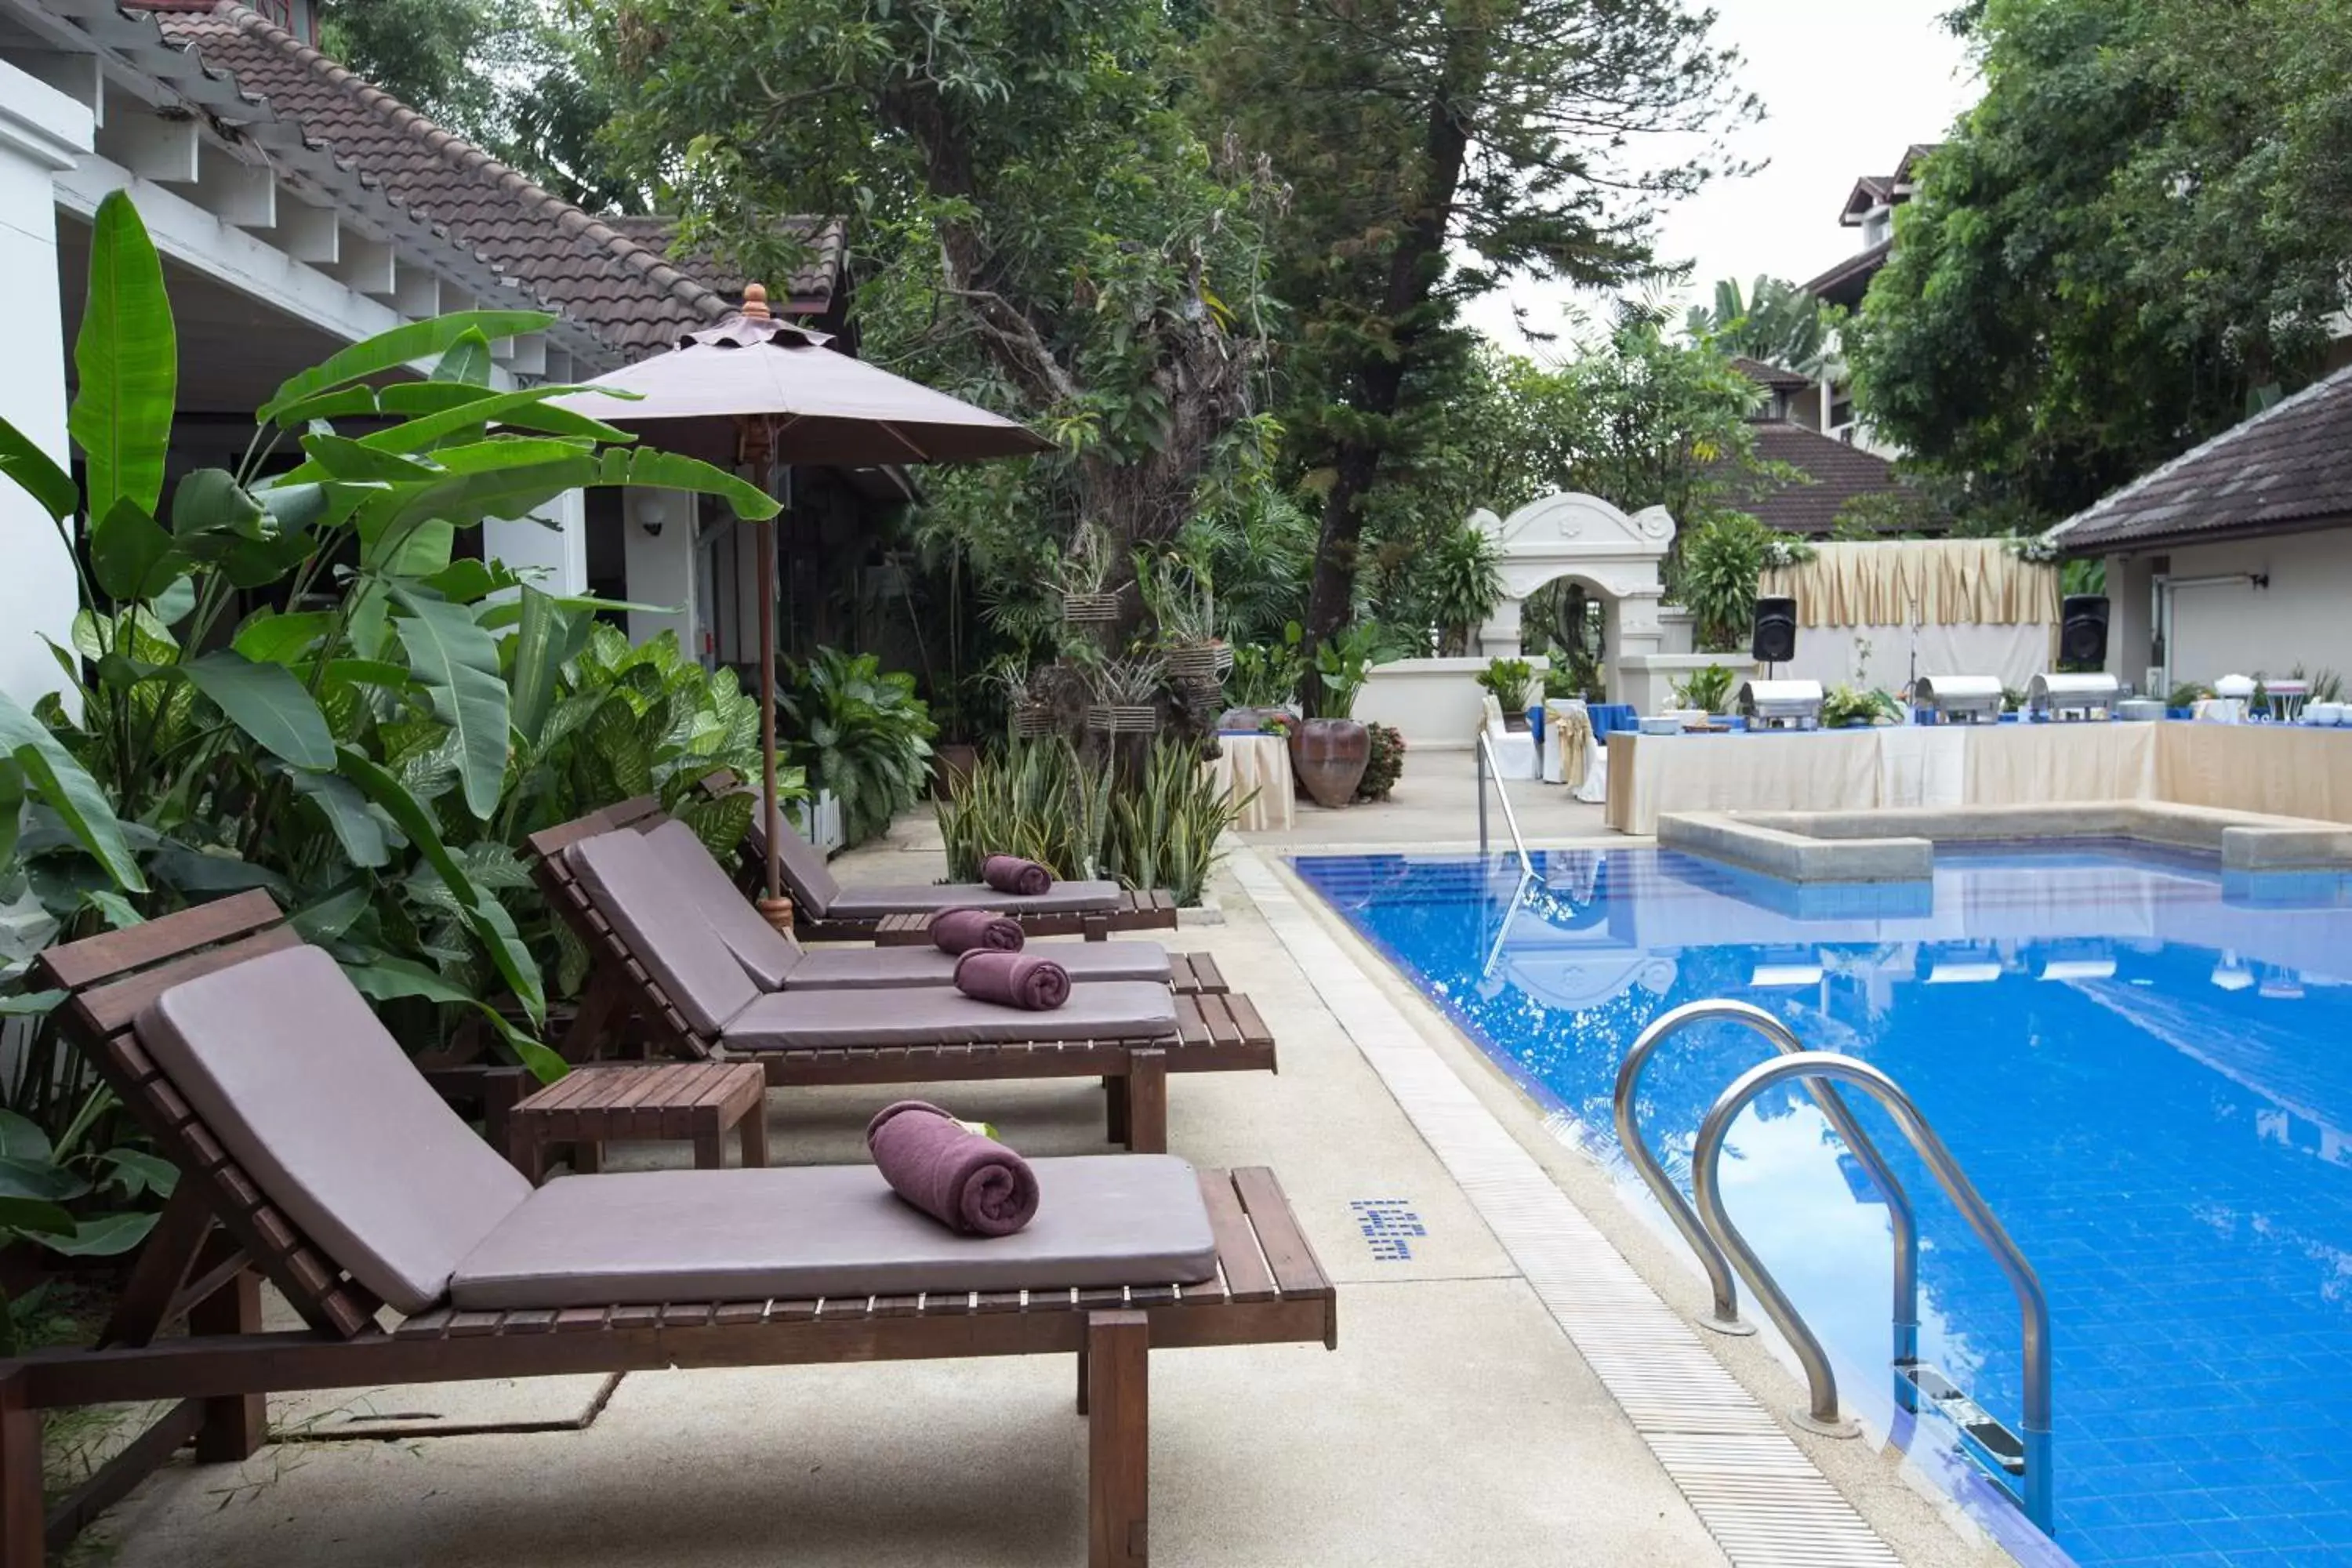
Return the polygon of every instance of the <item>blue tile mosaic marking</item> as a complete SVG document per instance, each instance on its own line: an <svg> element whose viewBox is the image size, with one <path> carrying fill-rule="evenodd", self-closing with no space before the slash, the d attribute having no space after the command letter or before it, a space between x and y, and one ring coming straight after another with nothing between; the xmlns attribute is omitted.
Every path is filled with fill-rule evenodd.
<svg viewBox="0 0 2352 1568"><path fill-rule="evenodd" d="M2036 1267L2052 1304L2058 1542L2095 1568L2270 1568L2352 1562L2352 901L2344 878L2246 883L2199 857L2095 845L2062 851L1941 850L1931 893L1787 886L1659 850L1550 852L1524 898L1516 860L1392 857L1301 858L1300 874L1541 1100L1573 1115L1597 1154L1615 1162L1609 1099L1617 1062L1639 1028L1667 1008L1702 996L1738 996L1786 1018L1808 1044L1872 1059L1909 1089ZM1762 1100L1734 1128L1722 1173L1730 1211L1837 1359L1847 1405L1905 1438L1893 1412L1886 1210L1800 1088ZM2020 1423L2020 1317L2008 1285L1875 1106L1853 1102L1912 1194L1922 1224L1922 1353L2004 1423ZM1642 1122L1679 1181L1706 1106L1763 1047L1746 1033L1711 1025L1676 1037L1644 1078ZM1965 1493L1984 1491L1938 1421L1906 1435L1913 1453ZM1377 1250L1396 1220L1384 1200L1363 1200L1357 1220Z"/></svg>
<svg viewBox="0 0 2352 1568"><path fill-rule="evenodd" d="M1412 1258L1411 1240L1425 1237L1428 1233L1419 1215L1402 1199L1361 1199L1351 1201L1350 1206L1373 1258L1378 1261L1403 1261Z"/></svg>

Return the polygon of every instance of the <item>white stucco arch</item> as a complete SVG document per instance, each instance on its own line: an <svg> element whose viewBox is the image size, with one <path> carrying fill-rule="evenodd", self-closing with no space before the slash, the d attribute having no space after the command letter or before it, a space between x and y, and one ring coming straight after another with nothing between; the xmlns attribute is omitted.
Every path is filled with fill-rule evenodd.
<svg viewBox="0 0 2352 1568"><path fill-rule="evenodd" d="M1479 647L1489 657L1514 657L1520 651L1521 615L1524 599L1549 583L1570 576L1599 591L1603 602L1605 674L1612 693L1621 691L1620 662L1626 655L1653 656L1661 650L1659 567L1677 531L1672 516L1660 506L1630 515L1600 498L1581 493L1553 493L1521 507L1506 519L1482 508L1469 521L1494 539L1499 550L1503 596L1479 632Z"/></svg>

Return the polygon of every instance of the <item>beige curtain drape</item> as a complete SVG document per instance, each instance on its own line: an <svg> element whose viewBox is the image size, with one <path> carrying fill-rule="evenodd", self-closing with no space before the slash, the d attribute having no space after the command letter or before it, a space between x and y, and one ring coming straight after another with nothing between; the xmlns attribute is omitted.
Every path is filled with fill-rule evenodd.
<svg viewBox="0 0 2352 1568"><path fill-rule="evenodd" d="M2000 539L1822 542L1811 562L1766 572L1759 589L1764 595L1795 597L1801 626L1994 624L2055 623L2060 612L2059 574L2055 565L2020 561Z"/></svg>

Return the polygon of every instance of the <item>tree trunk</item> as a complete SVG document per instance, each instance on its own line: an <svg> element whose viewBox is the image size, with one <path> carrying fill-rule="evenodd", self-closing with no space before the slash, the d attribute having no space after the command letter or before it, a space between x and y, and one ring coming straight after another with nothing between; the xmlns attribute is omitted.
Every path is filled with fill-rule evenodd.
<svg viewBox="0 0 2352 1568"><path fill-rule="evenodd" d="M1486 46L1479 30L1467 26L1451 28L1444 67L1428 108L1417 205L1392 251L1381 311L1391 328L1391 353L1359 362L1353 403L1359 411L1375 417L1366 432L1341 443L1335 455L1332 484L1326 497L1305 626L1305 650L1311 664L1315 649L1349 619L1362 528L1361 502L1376 479L1387 443L1386 426L1397 410L1406 372L1433 327L1426 316L1434 287L1444 275L1446 235L1472 133L1468 106L1483 85L1487 72ZM1310 674L1303 679L1302 700L1310 705L1318 684Z"/></svg>

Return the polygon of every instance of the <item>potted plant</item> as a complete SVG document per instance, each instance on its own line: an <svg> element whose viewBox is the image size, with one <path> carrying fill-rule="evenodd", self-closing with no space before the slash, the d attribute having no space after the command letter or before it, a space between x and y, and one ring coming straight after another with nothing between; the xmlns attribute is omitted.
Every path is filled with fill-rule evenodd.
<svg viewBox="0 0 2352 1568"><path fill-rule="evenodd" d="M1170 679L1181 684L1202 689L1215 687L1231 665L1233 653L1226 642L1216 635L1215 605L1213 584L1207 570L1171 554L1141 563L1138 575L1139 587L1159 630L1164 665Z"/></svg>
<svg viewBox="0 0 2352 1568"><path fill-rule="evenodd" d="M1848 685L1838 685L1824 696L1819 719L1823 728L1861 727L1899 722L1903 712L1894 696L1883 690L1860 689Z"/></svg>
<svg viewBox="0 0 2352 1568"><path fill-rule="evenodd" d="M1685 679L1674 683L1673 689L1676 700L1684 706L1713 715L1725 712L1734 681L1733 672L1722 664L1711 664L1703 669L1692 672Z"/></svg>
<svg viewBox="0 0 2352 1568"><path fill-rule="evenodd" d="M1074 534L1069 550L1056 556L1048 573L1062 595L1065 621L1092 625L1117 621L1119 611L1119 590L1109 584L1110 548L1108 535L1099 524L1090 521L1081 523Z"/></svg>
<svg viewBox="0 0 2352 1568"><path fill-rule="evenodd" d="M1294 769L1299 784L1317 804L1334 810L1350 805L1370 762L1370 736L1365 725L1351 717L1352 705L1367 682L1380 638L1377 627L1359 623L1327 639L1317 649L1315 661L1318 714L1301 721L1288 738ZM1286 630L1286 638L1294 647L1303 639L1295 622Z"/></svg>
<svg viewBox="0 0 2352 1568"><path fill-rule="evenodd" d="M1527 714L1534 676L1533 665L1526 659L1496 658L1490 661L1486 669L1476 677L1477 683L1496 700L1507 729L1523 731L1528 728Z"/></svg>
<svg viewBox="0 0 2352 1568"><path fill-rule="evenodd" d="M1090 700L1085 720L1088 729L1108 734L1149 733L1159 730L1161 717L1155 700L1166 676L1162 661L1155 656L1138 656L1102 658L1090 663L1086 672Z"/></svg>
<svg viewBox="0 0 2352 1568"><path fill-rule="evenodd" d="M1406 744L1401 731L1391 726L1372 721L1365 723L1369 744L1367 766L1358 784L1355 797L1358 802L1383 802L1388 800L1402 771Z"/></svg>

